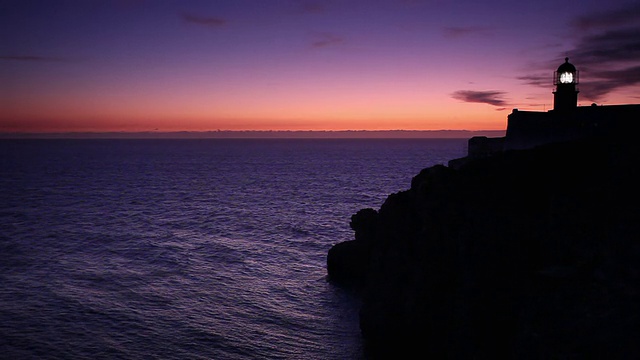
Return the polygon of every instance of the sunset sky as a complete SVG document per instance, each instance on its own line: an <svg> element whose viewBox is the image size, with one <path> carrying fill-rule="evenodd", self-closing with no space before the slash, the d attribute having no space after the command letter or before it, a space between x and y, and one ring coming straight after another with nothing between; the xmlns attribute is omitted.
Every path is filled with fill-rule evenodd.
<svg viewBox="0 0 640 360"><path fill-rule="evenodd" d="M513 108L544 111L552 108L553 73L567 55L580 72L579 105L640 103L640 1L500 1L397 0L393 1L218 0L212 1L95 0L61 1L0 0L0 132L268 130L505 129L507 116Z"/></svg>

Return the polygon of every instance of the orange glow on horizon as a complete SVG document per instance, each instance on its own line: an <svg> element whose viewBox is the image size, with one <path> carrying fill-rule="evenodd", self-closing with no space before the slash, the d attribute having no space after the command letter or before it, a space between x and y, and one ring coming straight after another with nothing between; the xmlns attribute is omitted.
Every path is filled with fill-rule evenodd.
<svg viewBox="0 0 640 360"><path fill-rule="evenodd" d="M315 94L293 94L290 101L285 95L270 98L234 97L216 101L202 95L189 97L184 95L163 98L158 94L146 94L126 96L103 96L98 99L87 94L61 94L53 92L38 98L34 97L3 105L6 110L0 116L0 132L34 132L191 131L234 130L454 130L503 130L506 126L506 117L509 111L498 111L493 107L483 104L463 103L437 93L430 95L435 99L430 101L426 94L358 94L338 93L322 96Z"/></svg>
<svg viewBox="0 0 640 360"><path fill-rule="evenodd" d="M601 105L637 103L637 59L621 56L633 44L633 38L615 30L619 26L630 26L636 23L604 24L592 33L574 28L579 17L567 17L574 7L570 2L535 7L516 2L491 6L480 2L444 3L389 1L374 5L357 2L331 2L310 13L301 2L229 1L203 2L154 2L121 7L118 2L58 4L51 2L15 2L8 5L0 14L11 41L0 52L0 132L58 132L276 130L504 130L511 109L546 111L553 107L552 73L567 55L581 72L580 106L589 106L595 99ZM589 4L582 8L587 17L613 16L622 12L612 4ZM184 13L202 13L220 20L215 25L191 21ZM617 49L604 57L601 49ZM540 28L541 23L557 25ZM619 34L601 37L595 34Z"/></svg>
<svg viewBox="0 0 640 360"><path fill-rule="evenodd" d="M349 130L502 130L506 128L507 111L496 111L490 108L489 111L471 112L466 113L441 111L430 114L410 113L394 116L392 112L379 114L360 115L356 112L310 114L294 113L287 116L276 117L272 114L249 114L234 117L230 113L225 117L210 116L206 114L193 114L149 113L139 112L94 114L77 112L70 116L54 115L46 117L35 113L14 115L10 113L0 116L0 131L7 132L82 132L86 131L99 132L124 131L201 131L224 130L309 130L326 131Z"/></svg>
<svg viewBox="0 0 640 360"><path fill-rule="evenodd" d="M124 119L113 119L101 120L93 118L71 120L67 119L57 121L45 120L27 120L23 119L15 121L0 118L0 132L123 132L156 131L170 132L179 131L214 131L218 130L239 131L308 131L379 130L504 130L506 126L506 114L503 122L490 121L478 121L471 123L447 119L413 120L409 119L401 120L354 120L350 121L336 120L270 120L262 121L247 119L227 119L214 121L198 119L182 119L178 120L168 119L139 120L135 121Z"/></svg>

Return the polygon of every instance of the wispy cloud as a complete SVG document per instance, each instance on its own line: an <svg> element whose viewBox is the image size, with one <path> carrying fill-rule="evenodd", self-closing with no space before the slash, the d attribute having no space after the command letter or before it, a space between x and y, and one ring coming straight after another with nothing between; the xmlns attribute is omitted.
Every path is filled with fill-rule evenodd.
<svg viewBox="0 0 640 360"><path fill-rule="evenodd" d="M593 101L600 101L605 100L607 95L621 88L640 85L640 4L632 4L627 6L608 11L585 15L575 19L570 24L576 35L574 48L558 54L558 61L568 55L581 72L581 79L580 90L581 98ZM539 67L535 68L533 73L517 78L527 84L547 88L551 87L550 80L548 63L541 63ZM541 76L542 70L547 73Z"/></svg>
<svg viewBox="0 0 640 360"><path fill-rule="evenodd" d="M459 90L454 92L451 96L455 99L466 102L477 103L483 103L499 107L503 107L507 104L503 97L506 93L502 91L492 90L481 91L465 90Z"/></svg>
<svg viewBox="0 0 640 360"><path fill-rule="evenodd" d="M531 74L517 77L517 79L523 82L528 85L543 87L549 87L553 84L550 76L547 72L547 74Z"/></svg>
<svg viewBox="0 0 640 360"><path fill-rule="evenodd" d="M581 92L587 94L589 99L594 100L599 100L603 98L611 92L620 88L629 86L640 85L640 65L617 70L601 70L592 72L594 80L586 84L581 87Z"/></svg>
<svg viewBox="0 0 640 360"><path fill-rule="evenodd" d="M216 17L207 17L199 16L188 14L182 14L183 20L189 23L210 27L220 27L226 25L228 22L224 19Z"/></svg>
<svg viewBox="0 0 640 360"><path fill-rule="evenodd" d="M612 10L608 12L591 14L579 17L572 22L573 27L582 31L600 28L607 28L630 24L636 24L640 22L640 4L633 4L627 7Z"/></svg>
<svg viewBox="0 0 640 360"><path fill-rule="evenodd" d="M640 7L635 6L624 12L620 10L603 15L604 20L597 22L596 20L579 22L577 26L589 26L593 29L597 27L598 32L594 34L585 34L578 41L574 50L570 52L572 57L576 59L584 70L582 74L587 75L589 80L581 85L581 93L585 98L595 101L599 101L603 99L610 93L620 88L634 86L640 84L640 11ZM615 23L614 19L620 19L620 23ZM630 24L631 19L636 20Z"/></svg>
<svg viewBox="0 0 640 360"><path fill-rule="evenodd" d="M467 36L472 35L488 35L492 33L492 28L488 27L480 26L468 26L464 27L460 26L458 27L445 27L443 30L444 36L450 38L458 38Z"/></svg>
<svg viewBox="0 0 640 360"><path fill-rule="evenodd" d="M55 57L40 56L30 55L11 55L7 56L0 56L0 60L7 61L13 61L34 62L57 62L64 61L64 59Z"/></svg>
<svg viewBox="0 0 640 360"><path fill-rule="evenodd" d="M326 12L327 11L327 7L325 3L320 2L316 1L305 1L300 3L301 10L303 13L314 14L321 14Z"/></svg>
<svg viewBox="0 0 640 360"><path fill-rule="evenodd" d="M345 38L341 36L332 33L328 33L318 33L313 35L313 39L311 43L312 47L317 48L322 48L326 47L339 45L345 43Z"/></svg>
<svg viewBox="0 0 640 360"><path fill-rule="evenodd" d="M610 30L594 35L587 35L581 38L577 44L576 49L572 52L572 56L579 58L581 64L590 65L608 64L612 62L640 61L640 21L639 25L633 28Z"/></svg>

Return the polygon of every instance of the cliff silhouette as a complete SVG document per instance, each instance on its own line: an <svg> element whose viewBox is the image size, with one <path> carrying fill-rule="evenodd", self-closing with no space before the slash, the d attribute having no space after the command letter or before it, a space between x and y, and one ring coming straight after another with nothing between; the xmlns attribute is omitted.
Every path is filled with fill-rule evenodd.
<svg viewBox="0 0 640 360"><path fill-rule="evenodd" d="M369 358L390 358L404 354L465 359L500 358L534 359L549 358L640 358L640 220L637 191L640 178L637 163L640 153L640 146L629 131L614 131L602 135L542 145L531 149L501 151L485 157L469 158L452 168L440 165L425 169L412 179L410 189L390 195L379 210L362 209L350 219L356 239L337 244L328 252L327 263L329 279L336 284L356 289L362 298L360 325Z"/></svg>

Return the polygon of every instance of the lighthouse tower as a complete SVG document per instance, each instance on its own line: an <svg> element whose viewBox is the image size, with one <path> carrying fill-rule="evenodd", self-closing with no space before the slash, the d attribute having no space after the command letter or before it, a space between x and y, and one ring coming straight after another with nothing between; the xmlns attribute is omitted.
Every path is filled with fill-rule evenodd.
<svg viewBox="0 0 640 360"><path fill-rule="evenodd" d="M554 84L556 88L554 92L554 111L567 112L574 110L577 106L578 91L576 86L578 83L578 72L575 67L575 66L568 62L568 58L565 58L565 63L559 66L557 70L554 74Z"/></svg>

